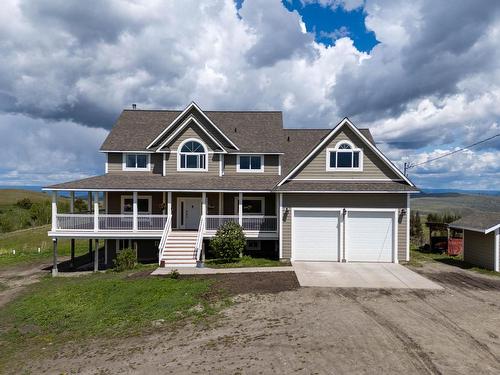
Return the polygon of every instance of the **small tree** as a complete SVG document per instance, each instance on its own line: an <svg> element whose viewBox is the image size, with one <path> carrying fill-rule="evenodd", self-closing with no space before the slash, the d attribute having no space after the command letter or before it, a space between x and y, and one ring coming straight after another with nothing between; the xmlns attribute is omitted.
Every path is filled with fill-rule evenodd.
<svg viewBox="0 0 500 375"><path fill-rule="evenodd" d="M137 256L135 250L131 248L127 248L118 253L115 260L113 261L115 270L119 272L132 269L136 266L137 262Z"/></svg>
<svg viewBox="0 0 500 375"><path fill-rule="evenodd" d="M228 262L233 259L241 256L245 247L246 240L243 232L243 228L238 224L233 222L227 222L218 229L214 237L210 241L210 245L216 257Z"/></svg>
<svg viewBox="0 0 500 375"><path fill-rule="evenodd" d="M422 224L419 212L417 210L416 212L412 212L410 220L410 235L412 242L413 243L418 246L421 246L423 242L423 231Z"/></svg>

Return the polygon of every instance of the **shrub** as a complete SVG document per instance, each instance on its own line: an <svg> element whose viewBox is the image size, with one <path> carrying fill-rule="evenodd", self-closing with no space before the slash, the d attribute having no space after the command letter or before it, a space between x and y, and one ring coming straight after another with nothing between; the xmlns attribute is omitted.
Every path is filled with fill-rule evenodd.
<svg viewBox="0 0 500 375"><path fill-rule="evenodd" d="M178 279L180 275L180 274L177 269L173 269L169 274L169 277L172 279Z"/></svg>
<svg viewBox="0 0 500 375"><path fill-rule="evenodd" d="M217 231L214 237L210 241L210 245L215 256L215 257L225 261L229 261L240 256L245 248L246 239L241 226L233 222L228 222L221 226Z"/></svg>
<svg viewBox="0 0 500 375"><path fill-rule="evenodd" d="M137 256L135 250L131 248L127 248L118 253L116 259L113 261L115 270L119 272L126 270L131 270L136 266L137 262Z"/></svg>
<svg viewBox="0 0 500 375"><path fill-rule="evenodd" d="M16 203L16 206L20 208L29 210L33 204L33 202L28 198L24 198L20 200L19 199Z"/></svg>
<svg viewBox="0 0 500 375"><path fill-rule="evenodd" d="M30 213L33 223L33 225L38 226L48 224L51 222L51 218L52 212L51 203L48 201L39 202L33 203L30 209Z"/></svg>

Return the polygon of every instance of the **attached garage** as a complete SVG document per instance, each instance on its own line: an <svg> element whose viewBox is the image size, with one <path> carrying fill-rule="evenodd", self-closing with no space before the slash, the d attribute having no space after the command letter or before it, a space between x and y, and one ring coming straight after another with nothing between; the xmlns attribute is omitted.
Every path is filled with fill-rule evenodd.
<svg viewBox="0 0 500 375"><path fill-rule="evenodd" d="M339 249L340 249L339 239L340 229L340 211L314 210L294 210L293 231L293 260L302 261L339 261L340 257Z"/></svg>
<svg viewBox="0 0 500 375"><path fill-rule="evenodd" d="M307 209L294 209L292 213L293 217L292 240L292 261L340 261L345 260L351 262L397 262L396 249L397 240L396 227L396 210L364 210L360 209L346 210L345 220L341 209L327 209L323 210Z"/></svg>
<svg viewBox="0 0 500 375"><path fill-rule="evenodd" d="M349 210L347 214L346 235L345 245L346 251L346 260L356 262L393 262L394 246L396 242L394 238L395 232L395 215L394 211L355 211Z"/></svg>

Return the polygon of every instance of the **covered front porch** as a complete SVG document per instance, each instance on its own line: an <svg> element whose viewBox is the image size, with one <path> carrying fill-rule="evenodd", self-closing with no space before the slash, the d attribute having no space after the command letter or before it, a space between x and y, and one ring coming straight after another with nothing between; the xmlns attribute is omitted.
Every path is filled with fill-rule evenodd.
<svg viewBox="0 0 500 375"><path fill-rule="evenodd" d="M52 195L52 226L48 236L57 237L127 238L131 236L135 238L160 238L169 220L171 230L199 230L202 226L204 236L209 237L215 234L216 230L225 223L232 221L240 224L248 237L276 237L278 229L277 218L279 209L277 193L211 192L199 192L145 191L119 192L115 191L93 192L69 192L70 207L69 212L61 213L58 209L58 192L54 191ZM86 210L76 209L75 202L75 193L79 194L81 201L83 193Z"/></svg>

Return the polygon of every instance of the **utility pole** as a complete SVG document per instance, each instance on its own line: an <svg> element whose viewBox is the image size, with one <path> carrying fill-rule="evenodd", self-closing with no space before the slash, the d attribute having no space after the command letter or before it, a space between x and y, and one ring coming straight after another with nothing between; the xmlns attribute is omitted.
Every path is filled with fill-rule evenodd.
<svg viewBox="0 0 500 375"><path fill-rule="evenodd" d="M407 166L407 162L404 162L404 175L407 176L407 168L408 170Z"/></svg>

